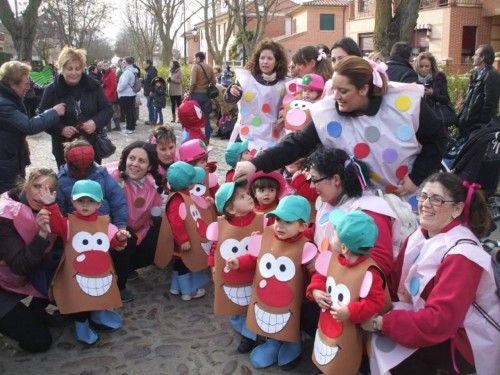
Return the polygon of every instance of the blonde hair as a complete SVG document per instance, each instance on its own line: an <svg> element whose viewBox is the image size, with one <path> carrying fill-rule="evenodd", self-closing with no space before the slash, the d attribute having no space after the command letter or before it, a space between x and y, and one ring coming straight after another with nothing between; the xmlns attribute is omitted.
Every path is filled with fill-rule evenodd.
<svg viewBox="0 0 500 375"><path fill-rule="evenodd" d="M17 182L17 188L21 191L25 191L29 189L34 183L38 178L43 177L52 178L54 182L54 188L57 187L58 180L57 175L52 169L48 168L36 168L31 171L27 179L20 178Z"/></svg>
<svg viewBox="0 0 500 375"><path fill-rule="evenodd" d="M0 81L8 85L16 85L21 83L23 77L29 76L31 69L30 65L17 61L10 61L6 62L0 66Z"/></svg>
<svg viewBox="0 0 500 375"><path fill-rule="evenodd" d="M78 49L67 46L65 46L61 51L59 55L57 64L61 71L67 63L76 61L81 64L82 70L86 65L86 59L87 51L84 49Z"/></svg>

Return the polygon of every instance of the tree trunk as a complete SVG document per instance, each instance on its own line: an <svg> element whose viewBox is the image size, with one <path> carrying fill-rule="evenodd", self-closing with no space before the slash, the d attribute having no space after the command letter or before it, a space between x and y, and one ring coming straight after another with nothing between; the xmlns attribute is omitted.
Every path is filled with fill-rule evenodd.
<svg viewBox="0 0 500 375"><path fill-rule="evenodd" d="M25 10L20 17L16 18L11 8L8 0L0 0L0 20L4 25L12 38L19 60L27 59L31 61L32 55L33 42L36 35L38 16L38 10L42 0L30 0Z"/></svg>
<svg viewBox="0 0 500 375"><path fill-rule="evenodd" d="M381 52L385 57L389 56L390 50L393 44L400 41L409 43L411 39L417 21L420 4L420 0L401 0L393 18L392 13L391 0L376 0L375 17L374 46L376 51Z"/></svg>

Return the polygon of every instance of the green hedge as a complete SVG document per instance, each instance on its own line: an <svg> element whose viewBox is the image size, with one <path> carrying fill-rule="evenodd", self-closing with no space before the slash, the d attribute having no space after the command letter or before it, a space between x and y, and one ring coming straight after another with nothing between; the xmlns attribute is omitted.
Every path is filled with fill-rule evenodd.
<svg viewBox="0 0 500 375"><path fill-rule="evenodd" d="M464 94L468 87L469 83L469 79L470 75L468 74L463 75L455 74L451 74L447 76L448 86L448 90L451 102L455 109L459 108Z"/></svg>
<svg viewBox="0 0 500 375"><path fill-rule="evenodd" d="M191 71L192 65L188 64L186 65L182 64L181 66L182 76L182 84L183 92L187 91L189 87ZM169 76L169 66L167 65L161 65L157 67L158 72L158 76L159 76L165 79Z"/></svg>
<svg viewBox="0 0 500 375"><path fill-rule="evenodd" d="M4 52L0 52L0 65L11 60L13 56L12 54Z"/></svg>

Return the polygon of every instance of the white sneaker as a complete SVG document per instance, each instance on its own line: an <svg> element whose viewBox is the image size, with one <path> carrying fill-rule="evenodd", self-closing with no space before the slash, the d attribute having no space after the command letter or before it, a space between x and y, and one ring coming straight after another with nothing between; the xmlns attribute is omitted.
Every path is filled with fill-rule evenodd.
<svg viewBox="0 0 500 375"><path fill-rule="evenodd" d="M169 290L170 294L175 295L179 295L180 293L181 292L177 289L172 288Z"/></svg>
<svg viewBox="0 0 500 375"><path fill-rule="evenodd" d="M183 294L181 297L181 299L185 301L189 301L194 298L195 299L203 297L206 293L205 289L203 288L198 288L193 294L189 295Z"/></svg>

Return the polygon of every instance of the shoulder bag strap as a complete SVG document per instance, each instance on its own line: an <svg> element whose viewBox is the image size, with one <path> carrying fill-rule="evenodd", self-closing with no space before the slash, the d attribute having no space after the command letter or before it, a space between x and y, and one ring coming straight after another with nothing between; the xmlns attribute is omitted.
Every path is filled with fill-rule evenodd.
<svg viewBox="0 0 500 375"><path fill-rule="evenodd" d="M210 84L211 82L206 72L203 67L199 62L198 64L202 70L207 80L207 83Z"/></svg>

